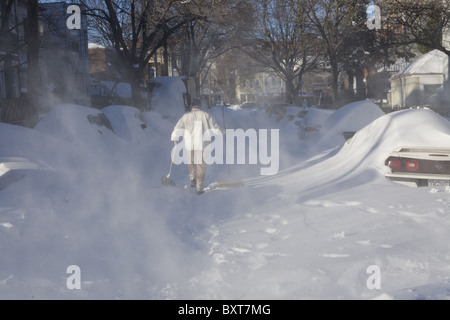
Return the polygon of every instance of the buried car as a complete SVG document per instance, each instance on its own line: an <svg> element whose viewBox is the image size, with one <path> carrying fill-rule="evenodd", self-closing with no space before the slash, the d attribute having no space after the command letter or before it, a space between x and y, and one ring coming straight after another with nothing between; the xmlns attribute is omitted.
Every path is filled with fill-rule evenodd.
<svg viewBox="0 0 450 320"><path fill-rule="evenodd" d="M424 186L439 187L450 187L450 148L416 147L402 147L393 151L385 161L385 165L389 167L391 172L385 174L386 178L392 181L406 185L416 187Z"/></svg>
<svg viewBox="0 0 450 320"><path fill-rule="evenodd" d="M22 157L0 157L0 190L4 189L9 185L19 180L25 176L26 172L38 169L38 165L26 158Z"/></svg>

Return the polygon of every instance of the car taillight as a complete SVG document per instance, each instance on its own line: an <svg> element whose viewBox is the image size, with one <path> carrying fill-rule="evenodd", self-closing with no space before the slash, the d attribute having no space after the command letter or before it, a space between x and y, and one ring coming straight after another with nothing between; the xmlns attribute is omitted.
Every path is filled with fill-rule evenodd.
<svg viewBox="0 0 450 320"><path fill-rule="evenodd" d="M418 161L414 160L409 160L406 165L407 170L412 171L417 171L419 169L419 165Z"/></svg>
<svg viewBox="0 0 450 320"><path fill-rule="evenodd" d="M389 168L393 169L396 170L394 169L398 169L400 168L402 164L400 159L396 158L393 158L389 160L388 164Z"/></svg>

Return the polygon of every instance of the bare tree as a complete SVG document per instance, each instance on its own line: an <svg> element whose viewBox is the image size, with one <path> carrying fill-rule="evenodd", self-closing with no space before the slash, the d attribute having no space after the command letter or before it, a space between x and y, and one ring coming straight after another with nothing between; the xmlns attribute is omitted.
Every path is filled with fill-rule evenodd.
<svg viewBox="0 0 450 320"><path fill-rule="evenodd" d="M21 97L26 99L26 103L20 103L20 105L11 107L8 111L15 108L23 110L12 117L15 122L28 125L32 125L37 119L39 87L40 82L39 80L38 59L39 45L38 22L38 0L30 0L24 1L27 11L26 18L20 19L17 14L17 1L13 0L4 0L0 2L1 23L0 26L0 50L2 53L0 60L4 68L3 70L7 84L6 92L6 98L12 98L13 99ZM27 90L25 96L20 87L24 85L21 81L19 73L26 68L27 81L26 86ZM6 121L10 120L8 115Z"/></svg>
<svg viewBox="0 0 450 320"><path fill-rule="evenodd" d="M320 42L312 27L311 23L307 18L306 12L307 8L299 5L297 1L285 0L260 0L259 4L261 12L261 18L257 36L260 40L255 42L247 52L252 57L262 66L280 77L286 83L286 100L297 104L303 81L303 76L317 67L319 63L320 51Z"/></svg>
<svg viewBox="0 0 450 320"><path fill-rule="evenodd" d="M201 18L200 16L186 13L184 6L179 0L116 0L94 1L84 0L80 2L87 8L87 14L96 20L102 35L106 37L113 46L122 63L123 70L127 81L131 83L133 101L136 107L143 109L146 105L141 92L141 86L145 69L152 58L172 34L189 22Z"/></svg>
<svg viewBox="0 0 450 320"><path fill-rule="evenodd" d="M14 0L0 1L0 4L0 50L0 65L2 68L0 71L5 74L5 78L14 78L18 79L18 71L17 67L13 66L12 60L16 60L15 62L16 66L19 62L17 60L18 54L21 49L25 47L25 43L19 41L20 34L19 27L21 24L23 27L23 23L18 21L17 16L17 12L13 11ZM19 93L17 81L13 81L6 79L5 83L6 87L5 92L6 98L17 97Z"/></svg>
<svg viewBox="0 0 450 320"><path fill-rule="evenodd" d="M6 0L0 2L0 11L1 15L0 20L1 21L0 28L0 36L4 36L8 30L9 26L9 18L11 13L14 0Z"/></svg>
<svg viewBox="0 0 450 320"><path fill-rule="evenodd" d="M174 65L180 74L189 76L195 79L198 94L209 76L210 67L214 61L227 52L243 45L243 42L253 25L253 21L254 13L252 1L230 0L191 0L185 4L185 10L189 13L193 15L205 17L205 19L198 19L185 24L184 28L178 32L177 37L170 43L173 50L173 55L176 59Z"/></svg>
<svg viewBox="0 0 450 320"><path fill-rule="evenodd" d="M376 63L383 62L386 58L386 54L387 44L381 36L381 30L373 28L372 29L367 26L368 17L367 13L369 1L358 1L355 5L355 9L353 15L348 17L351 18L351 25L348 26L343 37L344 45L344 53L340 59L344 69L347 73L348 77L350 93L350 99L361 100L367 97L367 89L366 75L374 71ZM356 92L352 89L356 86ZM347 102L344 97L344 103Z"/></svg>
<svg viewBox="0 0 450 320"><path fill-rule="evenodd" d="M224 95L223 101L233 104L239 103L236 94L236 90L238 86L238 74L241 75L243 70L242 67L243 62L243 58L247 58L246 56L242 57L242 52L239 50L230 50L219 57L215 62L214 77L217 81L218 90L220 90Z"/></svg>
<svg viewBox="0 0 450 320"><path fill-rule="evenodd" d="M339 65L346 51L345 34L352 25L352 18L354 18L356 1L350 0L298 0L297 2L306 9L304 11L320 36L323 41L327 60L329 61L331 72L331 86L334 103L336 102L339 94Z"/></svg>

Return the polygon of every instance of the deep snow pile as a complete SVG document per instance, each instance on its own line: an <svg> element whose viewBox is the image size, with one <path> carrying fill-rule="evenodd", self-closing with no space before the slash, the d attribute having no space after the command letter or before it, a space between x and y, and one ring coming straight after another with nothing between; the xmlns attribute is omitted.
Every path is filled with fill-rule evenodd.
<svg viewBox="0 0 450 320"><path fill-rule="evenodd" d="M216 265L201 275L210 281L202 288L207 292L206 297L225 298L234 291L234 297L241 295L246 298L325 299L391 298L448 299L449 259L448 232L450 208L449 195L433 189L412 189L400 187L383 179L383 164L388 153L399 145L418 146L428 145L445 146L450 143L450 129L448 121L429 110L409 110L383 116L358 132L352 141L341 148L312 158L273 177L249 179L246 183L249 187L240 199L242 216L212 227L211 253ZM374 265L381 269L383 291L367 289L368 267ZM217 288L226 289L225 294Z"/></svg>
<svg viewBox="0 0 450 320"><path fill-rule="evenodd" d="M286 164L298 159L294 166L285 167L275 176L257 176L258 165L214 165L208 168L207 182L243 175L245 186L237 189L216 191L197 196L177 188L161 187L161 176L168 173L170 161L170 133L176 119L168 118L155 111L141 113L130 107L112 106L102 110L115 132L95 123L102 120L98 110L78 106L66 105L54 110L34 130L0 124L0 147L1 155L27 157L40 165L40 170L30 172L21 180L0 191L0 298L47 299L322 299L418 298L448 299L450 252L448 230L450 223L450 193L446 190L423 188L412 189L384 180L384 159L395 147L419 145L448 146L450 142L450 127L448 121L430 110L407 110L379 116L368 124L362 116L353 113L353 122L363 124L350 142L335 142L319 152L308 144L316 141L299 141L291 126L273 121L262 111L237 110L215 107L211 110L219 123L229 128L255 128L280 129L280 161ZM78 265L81 271L81 289L70 290L66 284L67 266ZM367 268L374 265L381 269L381 289L369 289ZM175 166L172 177L180 187L188 181L186 166ZM337 120L328 129L337 133L341 129Z"/></svg>
<svg viewBox="0 0 450 320"><path fill-rule="evenodd" d="M384 112L374 103L368 100L351 103L342 107L328 117L323 125L323 129L320 133L317 140L317 148L321 148L323 149L336 146L345 142L344 133L349 132L356 132L362 129L367 125L371 123L375 120L384 115Z"/></svg>
<svg viewBox="0 0 450 320"><path fill-rule="evenodd" d="M410 110L389 114L379 118L358 132L351 141L339 147L324 152L322 157L319 155L281 172L275 177L249 179L247 184L258 187L260 183L266 188L272 185L276 186L284 196L297 197L299 201L306 201L360 186L373 182L385 184L384 174L389 169L384 166L384 161L391 151L401 146L429 146L444 147L450 145L450 129L448 121L430 110L422 109L418 110Z"/></svg>
<svg viewBox="0 0 450 320"><path fill-rule="evenodd" d="M159 77L154 79L155 83L155 88L152 90L151 103L153 110L161 114L163 117L168 118L176 119L180 117L184 112L184 100L183 96L186 92L186 87L183 81L184 77Z"/></svg>

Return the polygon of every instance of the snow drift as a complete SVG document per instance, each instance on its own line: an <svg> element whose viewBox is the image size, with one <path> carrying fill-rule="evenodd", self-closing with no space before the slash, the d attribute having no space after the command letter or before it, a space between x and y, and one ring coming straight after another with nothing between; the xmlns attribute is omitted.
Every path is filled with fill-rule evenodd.
<svg viewBox="0 0 450 320"><path fill-rule="evenodd" d="M34 130L0 123L0 151L2 156L23 156L39 164L39 168L0 192L0 299L297 299L448 298L449 265L448 228L450 224L450 198L447 190L424 188L410 189L384 179L384 159L397 146L447 146L450 142L449 121L427 109L405 110L385 115L373 114L374 120L360 127L350 143L342 141L318 152L310 146L316 141L299 141L290 127L267 118L264 112L213 108L211 112L228 127L280 128L280 160L285 164L297 162L271 177L250 176L256 169L248 164L241 167L210 166L207 177L208 182L244 174L245 186L237 189L216 191L197 196L177 188L161 187L161 176L167 174L170 162L170 134L175 121L155 111L141 113L127 106L112 106L101 110L66 104L48 114ZM77 264L81 271L81 289L69 290L67 267ZM367 286L368 266L377 265L381 271L381 289L371 289ZM172 177L180 187L188 180L187 167L176 166ZM347 115L356 123L364 123L364 115L355 110ZM103 113L113 129L98 125ZM342 129L337 120L335 132Z"/></svg>

